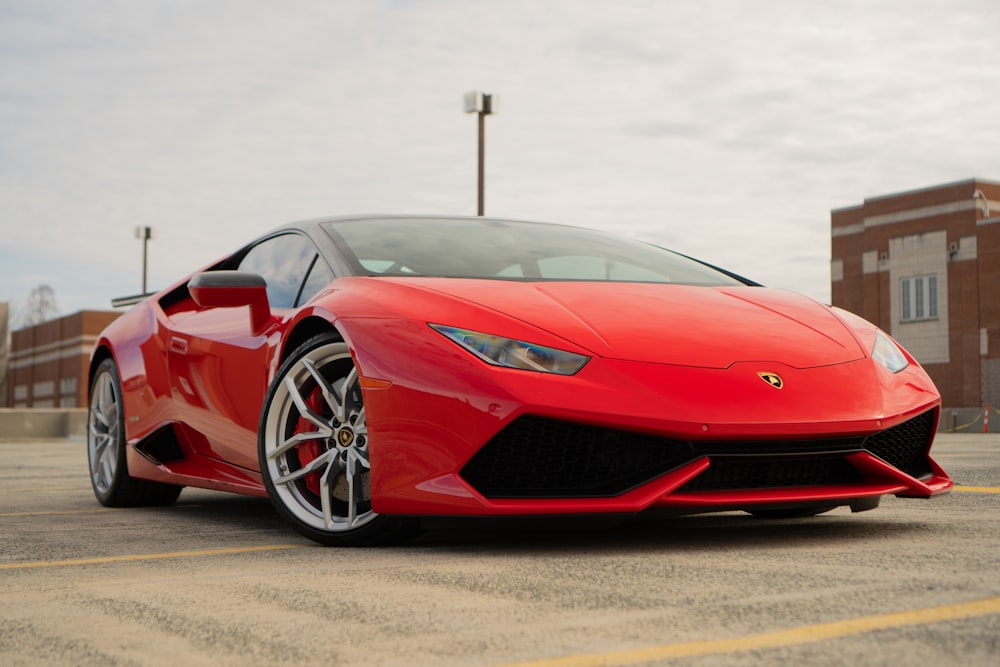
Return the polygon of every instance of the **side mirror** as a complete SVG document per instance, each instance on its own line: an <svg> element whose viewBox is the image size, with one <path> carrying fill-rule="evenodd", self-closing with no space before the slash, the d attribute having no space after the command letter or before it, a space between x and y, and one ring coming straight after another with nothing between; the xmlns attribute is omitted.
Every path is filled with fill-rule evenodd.
<svg viewBox="0 0 1000 667"><path fill-rule="evenodd" d="M273 322L266 291L266 281L258 274L236 271L210 271L196 274L189 280L187 288L197 306L210 308L250 306L251 331L252 335L259 335Z"/></svg>

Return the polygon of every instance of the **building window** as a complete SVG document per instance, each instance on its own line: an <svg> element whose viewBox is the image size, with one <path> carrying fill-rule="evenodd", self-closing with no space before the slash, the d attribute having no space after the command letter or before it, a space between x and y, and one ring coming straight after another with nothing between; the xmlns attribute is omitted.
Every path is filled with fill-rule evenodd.
<svg viewBox="0 0 1000 667"><path fill-rule="evenodd" d="M45 398L53 395L55 387L54 381L35 382L32 388L32 398Z"/></svg>
<svg viewBox="0 0 1000 667"><path fill-rule="evenodd" d="M77 378L64 378L59 381L60 389L60 400L59 404L64 407L75 407L77 402L76 392L77 386Z"/></svg>
<svg viewBox="0 0 1000 667"><path fill-rule="evenodd" d="M938 319L937 275L904 278L900 281L901 317L902 322L933 320Z"/></svg>

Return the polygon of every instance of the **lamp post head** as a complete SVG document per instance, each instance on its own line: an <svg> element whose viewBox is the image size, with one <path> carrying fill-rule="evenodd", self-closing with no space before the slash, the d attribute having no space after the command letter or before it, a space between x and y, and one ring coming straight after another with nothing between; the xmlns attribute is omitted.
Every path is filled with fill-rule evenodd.
<svg viewBox="0 0 1000 667"><path fill-rule="evenodd" d="M489 93L485 93L481 91L469 91L464 96L464 108L466 113L480 113L484 115L488 115L496 113L498 109L498 97Z"/></svg>
<svg viewBox="0 0 1000 667"><path fill-rule="evenodd" d="M976 189L973 195L974 204L978 210L979 206L977 200L982 200L982 206L984 218L989 220L990 216L989 200L981 189Z"/></svg>

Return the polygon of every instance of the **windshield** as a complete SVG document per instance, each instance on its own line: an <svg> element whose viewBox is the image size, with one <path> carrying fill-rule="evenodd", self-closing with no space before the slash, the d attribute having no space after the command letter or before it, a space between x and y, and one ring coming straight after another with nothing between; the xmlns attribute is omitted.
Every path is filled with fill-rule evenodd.
<svg viewBox="0 0 1000 667"><path fill-rule="evenodd" d="M746 284L725 273L673 252L648 244L596 231L560 225L478 219L447 219L414 218L331 221L322 224L354 264L358 275L415 276L525 280L557 280L674 283L701 285L733 285Z"/></svg>

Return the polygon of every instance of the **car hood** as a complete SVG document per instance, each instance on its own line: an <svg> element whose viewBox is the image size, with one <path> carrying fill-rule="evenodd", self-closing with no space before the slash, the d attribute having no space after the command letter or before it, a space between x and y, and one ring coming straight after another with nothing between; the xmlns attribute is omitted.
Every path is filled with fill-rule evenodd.
<svg viewBox="0 0 1000 667"><path fill-rule="evenodd" d="M712 287L635 283L489 281L426 278L410 283L485 307L536 326L605 358L711 368L726 368L739 361L778 362L797 368L807 368L848 362L866 357L853 335L828 307L798 293L760 287ZM476 322L448 322L455 325L476 329Z"/></svg>

